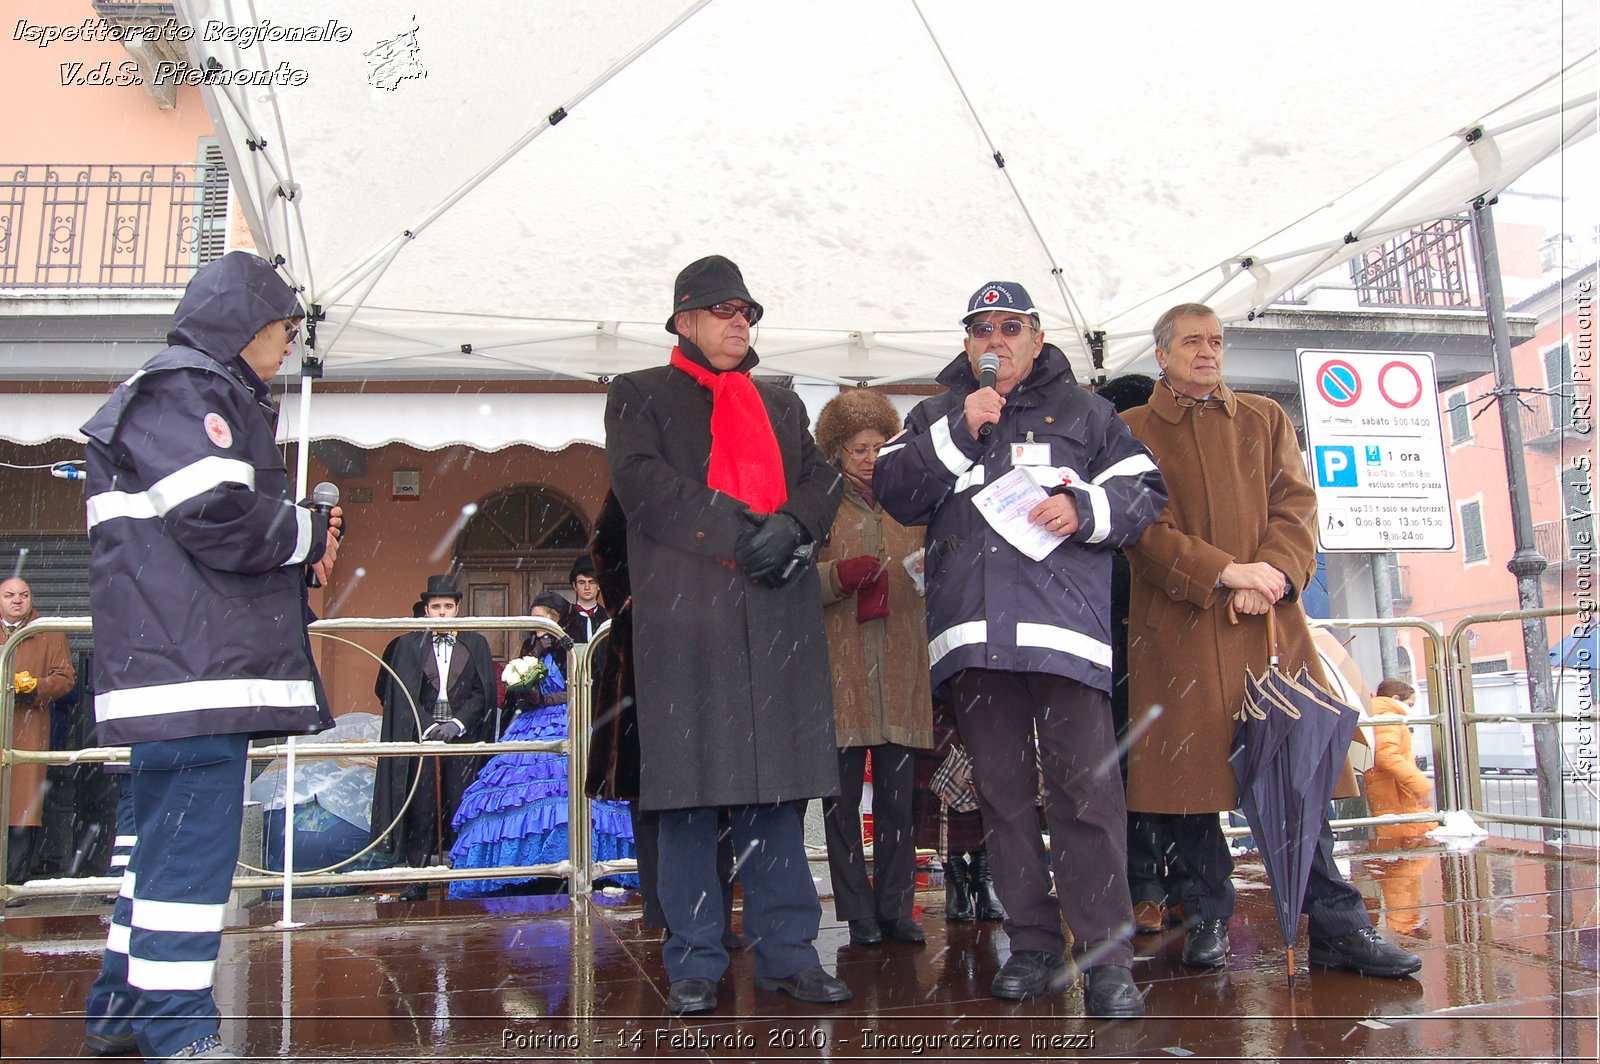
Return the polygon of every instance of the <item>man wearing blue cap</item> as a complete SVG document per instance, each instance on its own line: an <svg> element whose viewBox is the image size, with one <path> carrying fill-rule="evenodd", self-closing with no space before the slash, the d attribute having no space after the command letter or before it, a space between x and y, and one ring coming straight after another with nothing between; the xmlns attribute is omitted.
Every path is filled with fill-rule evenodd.
<svg viewBox="0 0 1600 1064"><path fill-rule="evenodd" d="M1061 990L1070 980L1061 921L1070 927L1088 1014L1108 1018L1140 1017L1145 1005L1130 973L1132 914L1126 871L1125 813L1109 699L1111 688L1110 586L1113 551L1134 541L1162 511L1168 494L1156 465L1107 403L1079 387L1061 350L1045 342L1037 310L1021 284L995 281L974 292L964 315L965 349L937 378L949 391L920 403L907 418L906 430L884 447L875 466L874 489L887 512L906 525L927 525L926 581L931 679L951 701L970 757L1012 954L990 985L997 998L1024 999ZM974 500L991 484L1019 470L1039 497L1026 516L1039 533L1030 549L993 527ZM1051 883L1038 824L1036 763L1042 772L1057 898L1049 897Z"/></svg>

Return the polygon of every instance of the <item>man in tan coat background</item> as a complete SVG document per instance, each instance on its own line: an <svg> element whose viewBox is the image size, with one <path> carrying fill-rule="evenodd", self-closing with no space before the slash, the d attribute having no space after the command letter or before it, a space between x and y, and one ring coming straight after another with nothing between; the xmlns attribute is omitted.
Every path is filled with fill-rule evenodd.
<svg viewBox="0 0 1600 1064"><path fill-rule="evenodd" d="M29 636L17 649L7 681L16 691L12 747L21 750L49 750L51 704L71 691L77 680L65 634L54 632ZM42 822L46 783L46 765L14 765L12 773L8 820L6 883L20 883L25 878ZM19 577L0 581L0 644L9 643L15 631L39 616L33 605L30 585Z"/></svg>
<svg viewBox="0 0 1600 1064"><path fill-rule="evenodd" d="M1232 862L1217 814L1239 806L1229 754L1247 669L1260 674L1268 660L1264 613L1275 609L1282 668L1292 675L1304 664L1318 683L1326 683L1298 597L1315 572L1315 500L1288 416L1270 399L1233 392L1223 381L1223 329L1214 312L1200 304L1182 304L1163 314L1154 331L1161 380L1147 405L1123 413L1135 436L1151 450L1170 490L1167 509L1127 552L1133 577L1129 617L1130 723L1147 719L1154 706L1163 709L1129 751L1129 809L1168 816L1173 838L1192 875L1182 898L1192 925L1181 958L1192 968L1224 967L1233 910ZM1383 941L1373 930L1360 893L1342 878L1332 859L1333 831L1324 823L1306 894L1312 963L1394 978L1420 969L1421 960ZM1230 601L1240 618L1235 626L1227 617Z"/></svg>

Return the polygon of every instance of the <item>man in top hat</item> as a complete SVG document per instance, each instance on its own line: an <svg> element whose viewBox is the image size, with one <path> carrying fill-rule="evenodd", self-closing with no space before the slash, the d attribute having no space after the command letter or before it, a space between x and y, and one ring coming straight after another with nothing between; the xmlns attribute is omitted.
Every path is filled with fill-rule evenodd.
<svg viewBox="0 0 1600 1064"><path fill-rule="evenodd" d="M809 415L793 391L754 380L750 328L763 315L734 262L710 255L680 272L666 329L679 338L667 365L620 375L610 387L605 418L613 492L625 516L641 769L639 808L658 813L661 866L656 889L671 933L662 953L671 985L666 1008L681 1015L716 1008L718 981L728 965L723 916L717 872L718 813L728 807L744 891L744 931L753 948L757 989L782 991L811 1004L848 1000L850 988L822 968L814 944L822 913L803 847L802 810L806 800L838 793L831 683L813 550L830 528L840 501L839 478L808 432Z"/></svg>
<svg viewBox="0 0 1600 1064"><path fill-rule="evenodd" d="M1069 980L1062 923L1070 929L1088 1015L1110 1018L1141 1016L1145 1005L1130 973L1132 910L1127 878L1125 812L1110 705L1112 650L1109 617L1113 551L1131 542L1160 515L1168 494L1154 461L1107 403L1079 387L1061 350L1045 342L1038 313L1021 284L994 281L975 291L964 312L965 349L937 378L949 391L921 402L907 418L906 430L881 449L872 482L883 508L902 524L928 526L925 566L931 678L953 707L972 769L1012 954L990 984L994 996L1018 1000L1061 990ZM1021 545L992 526L974 500L1005 476L1023 481L1037 498L1025 516L1035 538ZM1036 812L1037 764L1042 771L1056 892L1054 899Z"/></svg>
<svg viewBox="0 0 1600 1064"><path fill-rule="evenodd" d="M438 622L436 629L404 634L392 643L386 657L395 674L381 670L375 690L383 706L382 741L479 741L498 701L493 662L487 641L480 633L448 631L448 621L458 616L461 594L453 575L430 576L419 600L423 615ZM380 758L374 792L372 830L375 837L389 831L383 846L411 867L426 867L431 856L447 854L454 836L450 825L462 794L477 772L476 757ZM402 892L401 900L423 900L428 892L425 884L415 883ZM417 787L408 806L406 799L415 781Z"/></svg>
<svg viewBox="0 0 1600 1064"><path fill-rule="evenodd" d="M562 624L568 635L575 643L589 643L600 627L608 620L610 615L600 599L600 585L595 573L594 563L586 551L575 561L569 572L569 580L572 584L576 601L568 606Z"/></svg>

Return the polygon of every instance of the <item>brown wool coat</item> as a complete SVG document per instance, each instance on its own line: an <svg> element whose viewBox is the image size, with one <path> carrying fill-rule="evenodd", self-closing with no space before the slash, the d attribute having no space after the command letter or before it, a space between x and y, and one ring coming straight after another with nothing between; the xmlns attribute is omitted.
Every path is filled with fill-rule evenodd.
<svg viewBox="0 0 1600 1064"><path fill-rule="evenodd" d="M1150 448L1171 492L1164 514L1127 553L1133 575L1129 618L1130 720L1138 720L1156 704L1164 711L1129 751L1128 809L1141 812L1202 813L1235 809L1239 803L1228 753L1235 726L1233 715L1244 699L1246 669L1260 673L1269 659L1263 616L1241 616L1236 627L1227 621L1228 591L1214 587L1229 562L1269 562L1302 590L1314 576L1316 502L1288 417L1274 401L1218 386L1223 410L1182 409L1165 387L1158 387L1147 405L1123 413L1134 435ZM1282 670L1293 675L1305 664L1318 684L1326 682L1299 600L1276 606ZM1347 762L1334 796L1358 794L1353 772Z"/></svg>
<svg viewBox="0 0 1600 1064"><path fill-rule="evenodd" d="M932 745L932 711L924 602L901 561L923 546L925 529L904 527L847 487L826 547L819 556L824 627L831 666L837 747L873 746L887 742L925 750ZM889 575L889 617L862 623L856 621L856 594L842 592L836 570L838 561L867 554L884 559Z"/></svg>
<svg viewBox="0 0 1600 1064"><path fill-rule="evenodd" d="M10 675L4 681L11 684L16 673L25 671L38 680L38 686L31 696L18 695L12 745L16 750L49 750L51 704L68 693L76 683L76 675L65 634L55 632L31 635L17 650ZM46 765L14 765L7 824L13 827L39 827L42 822ZM11 635L0 628L0 643L8 642ZM31 622L40 615L33 610L23 623Z"/></svg>
<svg viewBox="0 0 1600 1064"><path fill-rule="evenodd" d="M1373 697L1372 716L1391 722L1374 725L1374 763L1365 775L1368 804L1373 815L1427 812L1433 809L1431 798L1433 784L1416 764L1411 731L1406 721L1406 705L1390 697ZM1422 836L1438 825L1438 821L1377 826L1374 831L1381 838L1398 838Z"/></svg>

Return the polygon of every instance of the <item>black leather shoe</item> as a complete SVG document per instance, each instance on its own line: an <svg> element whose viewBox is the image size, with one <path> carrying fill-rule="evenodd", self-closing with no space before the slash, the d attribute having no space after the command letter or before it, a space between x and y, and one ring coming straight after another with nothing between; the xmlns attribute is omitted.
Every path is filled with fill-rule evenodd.
<svg viewBox="0 0 1600 1064"><path fill-rule="evenodd" d="M985 922L1004 921L1008 916L996 895L987 850L981 848L970 853L969 881L976 919Z"/></svg>
<svg viewBox="0 0 1600 1064"><path fill-rule="evenodd" d="M967 865L961 856L957 855L942 864L945 887L945 901L944 914L947 921L969 921L974 919L975 911L969 888L969 877Z"/></svg>
<svg viewBox="0 0 1600 1064"><path fill-rule="evenodd" d="M1129 968L1109 965L1089 969L1084 976L1084 989L1085 1011L1087 1015L1100 1018L1135 1018L1144 1016L1145 1008L1143 996L1135 984Z"/></svg>
<svg viewBox="0 0 1600 1064"><path fill-rule="evenodd" d="M1058 992L1066 987L1070 981L1069 967L1063 956L1037 951L1018 951L1012 953L991 984L991 994L996 997L1014 1000L1023 1000L1049 992Z"/></svg>
<svg viewBox="0 0 1600 1064"><path fill-rule="evenodd" d="M851 944L866 946L877 945L883 942L883 933L877 921L869 919L848 920L849 937Z"/></svg>
<svg viewBox="0 0 1600 1064"><path fill-rule="evenodd" d="M832 1004L847 1001L853 996L850 988L842 980L830 975L820 966L802 970L784 979L756 978L754 985L758 990L783 991L800 1001L815 1004Z"/></svg>
<svg viewBox="0 0 1600 1064"><path fill-rule="evenodd" d="M666 1011L678 1015L707 1012L717 1008L716 983L712 980L701 978L686 978L671 983L665 1005Z"/></svg>
<svg viewBox="0 0 1600 1064"><path fill-rule="evenodd" d="M133 1055L138 1053L137 1041L133 1033L129 1032L106 1034L87 1034L84 1040L85 1049L93 1056L116 1056Z"/></svg>
<svg viewBox="0 0 1600 1064"><path fill-rule="evenodd" d="M1327 967L1350 969L1367 976L1401 978L1417 972L1422 966L1422 959L1383 940L1374 928L1368 928L1329 940L1311 939L1309 957L1311 963Z"/></svg>
<svg viewBox="0 0 1600 1064"><path fill-rule="evenodd" d="M1189 931L1181 956L1181 961L1185 966L1211 969L1225 966L1230 947L1227 931L1227 919L1216 918L1202 920Z"/></svg>
<svg viewBox="0 0 1600 1064"><path fill-rule="evenodd" d="M921 944L926 942L926 934L923 928L907 916L890 921L879 921L883 936L896 941L915 944Z"/></svg>

